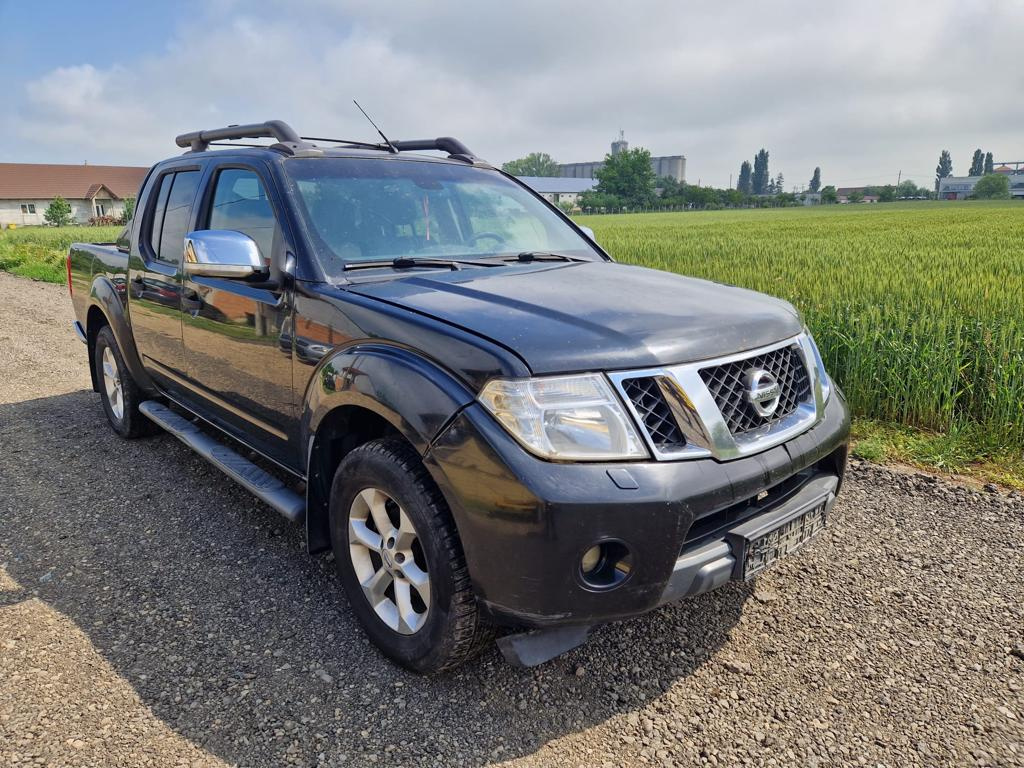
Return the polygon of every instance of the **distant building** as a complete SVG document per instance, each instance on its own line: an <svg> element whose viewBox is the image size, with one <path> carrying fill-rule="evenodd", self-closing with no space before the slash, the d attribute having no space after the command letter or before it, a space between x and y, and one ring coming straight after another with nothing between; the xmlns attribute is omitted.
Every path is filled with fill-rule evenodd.
<svg viewBox="0 0 1024 768"><path fill-rule="evenodd" d="M120 217L124 212L124 200L129 197L135 197L149 169L145 167L0 163L0 228L10 225L39 225L45 223L43 215L55 197L62 197L71 205L72 216L76 222L85 223L91 218L105 216Z"/></svg>
<svg viewBox="0 0 1024 768"><path fill-rule="evenodd" d="M577 205L580 194L595 187L597 183L595 179L585 178L551 177L541 177L519 176L518 179L549 201L556 204L566 202Z"/></svg>
<svg viewBox="0 0 1024 768"><path fill-rule="evenodd" d="M939 180L938 199L955 200L963 200L972 194L975 186L982 176L976 176L958 177L950 176ZM1024 199L1024 161L1007 161L994 164L993 172L1007 176L1010 184L1010 196L1017 199Z"/></svg>
<svg viewBox="0 0 1024 768"><path fill-rule="evenodd" d="M800 198L801 201L804 206L812 206L821 204L821 192L812 192L809 191L801 193Z"/></svg>
<svg viewBox="0 0 1024 768"><path fill-rule="evenodd" d="M862 202L869 203L873 203L878 201L878 196L873 194L869 195L864 192L872 187L867 186L862 186L858 187L839 187L836 191L838 203L850 203L849 196L858 192L862 197Z"/></svg>
<svg viewBox="0 0 1024 768"><path fill-rule="evenodd" d="M978 176L956 177L952 176L948 176L940 179L939 183L938 198L946 200L963 200L973 193L974 187L982 177Z"/></svg>
<svg viewBox="0 0 1024 768"><path fill-rule="evenodd" d="M657 177L670 177L681 183L685 183L686 158L682 154L681 155L651 157L651 166ZM560 164L559 169L561 177L584 179L594 179L596 171L603 167L603 161ZM618 140L611 143L611 154L616 155L628 149L628 143L624 138L622 131Z"/></svg>

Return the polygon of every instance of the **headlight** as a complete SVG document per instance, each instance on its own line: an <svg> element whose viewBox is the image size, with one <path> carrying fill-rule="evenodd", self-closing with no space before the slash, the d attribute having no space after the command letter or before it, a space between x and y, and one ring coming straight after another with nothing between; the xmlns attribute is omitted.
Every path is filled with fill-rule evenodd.
<svg viewBox="0 0 1024 768"><path fill-rule="evenodd" d="M544 458L568 460L604 460L643 458L649 455L631 420L605 378L599 374L523 379L494 379L485 385L478 399L524 448Z"/></svg>
<svg viewBox="0 0 1024 768"><path fill-rule="evenodd" d="M831 394L832 386L831 380L826 370L820 351L809 330L805 328L804 331L809 342L809 345L812 351L817 372L817 377L821 383L822 397L822 403L827 402Z"/></svg>

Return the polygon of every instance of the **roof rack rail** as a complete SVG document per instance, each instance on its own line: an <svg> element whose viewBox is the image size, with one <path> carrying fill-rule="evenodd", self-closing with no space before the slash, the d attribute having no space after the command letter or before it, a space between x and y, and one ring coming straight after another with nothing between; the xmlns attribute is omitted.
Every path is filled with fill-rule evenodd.
<svg viewBox="0 0 1024 768"><path fill-rule="evenodd" d="M302 137L285 121L271 120L267 122L188 132L177 136L175 140L179 147L189 148L190 152L202 152L215 142L254 138L274 138L279 143L273 147L292 154L305 150L316 152L314 141L343 143L354 147L392 151L387 145L355 141ZM398 152L411 151L436 150L448 153L452 157L470 163L482 163L463 142L453 137L439 137L432 139L421 139L394 141L390 143Z"/></svg>
<svg viewBox="0 0 1024 768"><path fill-rule="evenodd" d="M434 139L406 140L393 141L392 145L399 151L410 151L437 150L446 152L451 155L458 155L470 159L476 157L467 146L457 139L452 137L439 137Z"/></svg>
<svg viewBox="0 0 1024 768"><path fill-rule="evenodd" d="M297 132L288 124L279 120L273 120L262 123L243 125L233 125L222 128L196 131L183 134L176 137L176 144L180 147L188 147L193 152L204 152L211 142L249 138L273 138L290 149L305 148L311 146L301 140Z"/></svg>

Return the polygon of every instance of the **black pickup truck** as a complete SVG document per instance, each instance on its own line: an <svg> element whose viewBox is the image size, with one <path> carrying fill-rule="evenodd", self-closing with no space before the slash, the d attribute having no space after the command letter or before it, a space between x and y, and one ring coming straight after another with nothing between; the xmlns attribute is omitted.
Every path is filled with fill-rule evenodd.
<svg viewBox="0 0 1024 768"><path fill-rule="evenodd" d="M614 262L582 228L520 182L492 167L453 138L373 143L301 138L286 122L271 122L184 134L176 142L189 151L153 166L142 186L134 219L115 245L74 244L66 260L77 334L86 345L95 389L114 431L127 439L166 429L283 515L304 525L310 553L331 549L352 609L381 651L411 669L428 673L457 665L502 627L499 645L510 661L534 665L582 642L592 627L753 576L815 535L827 522L846 467L849 418L844 396L827 375L813 339L792 305L751 291ZM263 137L274 142L253 148L222 143Z"/></svg>

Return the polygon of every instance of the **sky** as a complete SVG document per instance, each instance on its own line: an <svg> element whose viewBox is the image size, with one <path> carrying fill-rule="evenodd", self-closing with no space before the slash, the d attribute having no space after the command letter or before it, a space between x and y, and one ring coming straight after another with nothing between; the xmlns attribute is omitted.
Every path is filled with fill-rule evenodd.
<svg viewBox="0 0 1024 768"><path fill-rule="evenodd" d="M746 2L551 0L428 2L345 0L124 2L0 1L0 161L149 165L179 151L173 137L184 131L281 118L306 135L375 140L372 129L351 103L356 98L392 139L453 135L496 165L537 150L564 162L601 160L621 128L629 142L659 155L685 154L687 182L726 187L762 146L769 151L771 174L784 173L786 189L805 186L818 165L824 184L896 183L898 175L931 186L940 149L951 150L955 174L966 174L974 148L993 152L996 160L1024 160L1024 2L926 0L898 2Z"/></svg>

